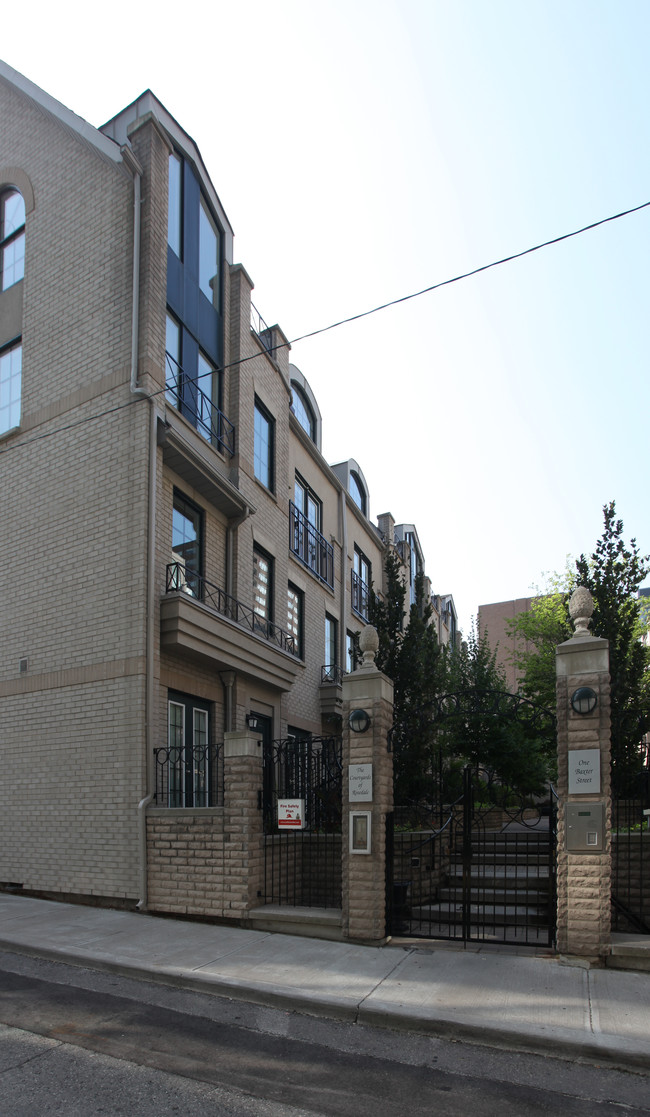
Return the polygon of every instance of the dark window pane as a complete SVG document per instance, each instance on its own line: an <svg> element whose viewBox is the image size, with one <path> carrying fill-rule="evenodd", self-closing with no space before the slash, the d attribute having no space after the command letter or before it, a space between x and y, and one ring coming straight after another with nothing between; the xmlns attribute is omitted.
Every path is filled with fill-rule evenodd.
<svg viewBox="0 0 650 1117"><path fill-rule="evenodd" d="M254 439L254 467L255 477L268 488L272 489L272 423L268 416L263 412L260 406L256 403L255 408Z"/></svg>
<svg viewBox="0 0 650 1117"><path fill-rule="evenodd" d="M218 292L215 288L213 297L213 281L216 281L218 273L219 251L219 244L217 232L203 200L201 199L199 218L199 284L200 288L213 305L218 306Z"/></svg>
<svg viewBox="0 0 650 1117"><path fill-rule="evenodd" d="M168 244L177 257L182 258L181 242L182 230L181 208L182 204L182 168L181 159L173 152L169 158L168 203Z"/></svg>

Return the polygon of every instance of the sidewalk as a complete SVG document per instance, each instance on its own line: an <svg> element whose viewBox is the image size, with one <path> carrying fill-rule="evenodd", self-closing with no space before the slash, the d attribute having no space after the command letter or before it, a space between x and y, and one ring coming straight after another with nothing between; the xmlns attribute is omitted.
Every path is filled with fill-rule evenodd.
<svg viewBox="0 0 650 1117"><path fill-rule="evenodd" d="M423 946L402 943L376 948L33 899L0 893L0 948L272 1006L378 1026L405 1029L444 1037L574 1059L584 1058L650 1072L650 975L567 965L550 956L533 956L431 942Z"/></svg>

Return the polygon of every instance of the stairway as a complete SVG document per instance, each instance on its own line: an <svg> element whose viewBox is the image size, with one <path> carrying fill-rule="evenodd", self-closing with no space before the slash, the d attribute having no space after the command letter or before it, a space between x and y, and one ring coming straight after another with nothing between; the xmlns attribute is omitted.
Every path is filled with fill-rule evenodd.
<svg viewBox="0 0 650 1117"><path fill-rule="evenodd" d="M465 896L468 908L464 911L463 856L461 834L453 844L443 879L430 903L411 895L410 935L480 941L509 942L541 946L551 944L554 930L550 920L551 892L549 834L548 826L531 829L523 825L511 823L500 831L473 832L471 839L471 858L468 868L469 877Z"/></svg>

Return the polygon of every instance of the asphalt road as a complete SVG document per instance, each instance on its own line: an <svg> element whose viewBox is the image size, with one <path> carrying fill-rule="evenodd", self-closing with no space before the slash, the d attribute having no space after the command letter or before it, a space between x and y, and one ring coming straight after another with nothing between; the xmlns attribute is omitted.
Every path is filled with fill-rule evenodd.
<svg viewBox="0 0 650 1117"><path fill-rule="evenodd" d="M319 1115L330 1117L383 1117L387 1115L454 1117L532 1117L540 1115L596 1117L650 1114L650 1077L582 1064L321 1019L22 956L0 952L0 1117L123 1117L161 1117L168 1114L219 1117Z"/></svg>

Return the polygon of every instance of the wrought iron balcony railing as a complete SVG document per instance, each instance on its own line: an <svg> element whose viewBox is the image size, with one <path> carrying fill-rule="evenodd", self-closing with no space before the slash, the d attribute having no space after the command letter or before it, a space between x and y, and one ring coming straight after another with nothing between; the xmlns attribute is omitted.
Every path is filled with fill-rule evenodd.
<svg viewBox="0 0 650 1117"><path fill-rule="evenodd" d="M155 765L155 805L172 808L219 806L223 804L223 748L221 744L204 744L206 745L182 747L172 746L154 749Z"/></svg>
<svg viewBox="0 0 650 1117"><path fill-rule="evenodd" d="M166 593L182 591L193 597L223 616L293 656L299 657L298 642L294 636L256 612L253 608L242 603L180 562L174 562L167 565Z"/></svg>
<svg viewBox="0 0 650 1117"><path fill-rule="evenodd" d="M213 402L209 393L203 390L197 380L186 375L182 367L167 352L166 357L166 398L197 430L209 443L217 446L221 451L233 456L235 449L235 427Z"/></svg>
<svg viewBox="0 0 650 1117"><path fill-rule="evenodd" d="M323 582L333 589L333 548L297 507L290 501L289 530L289 544L291 552L302 562Z"/></svg>
<svg viewBox="0 0 650 1117"><path fill-rule="evenodd" d="M342 684L344 672L340 666L335 664L323 665L321 668L321 684L334 683L338 685Z"/></svg>
<svg viewBox="0 0 650 1117"><path fill-rule="evenodd" d="M369 617L370 588L354 570L351 573L351 606L353 611L366 621L368 621Z"/></svg>
<svg viewBox="0 0 650 1117"><path fill-rule="evenodd" d="M251 328L256 335L267 352L272 353L272 347L273 343L272 330L266 323L253 303L251 301Z"/></svg>

